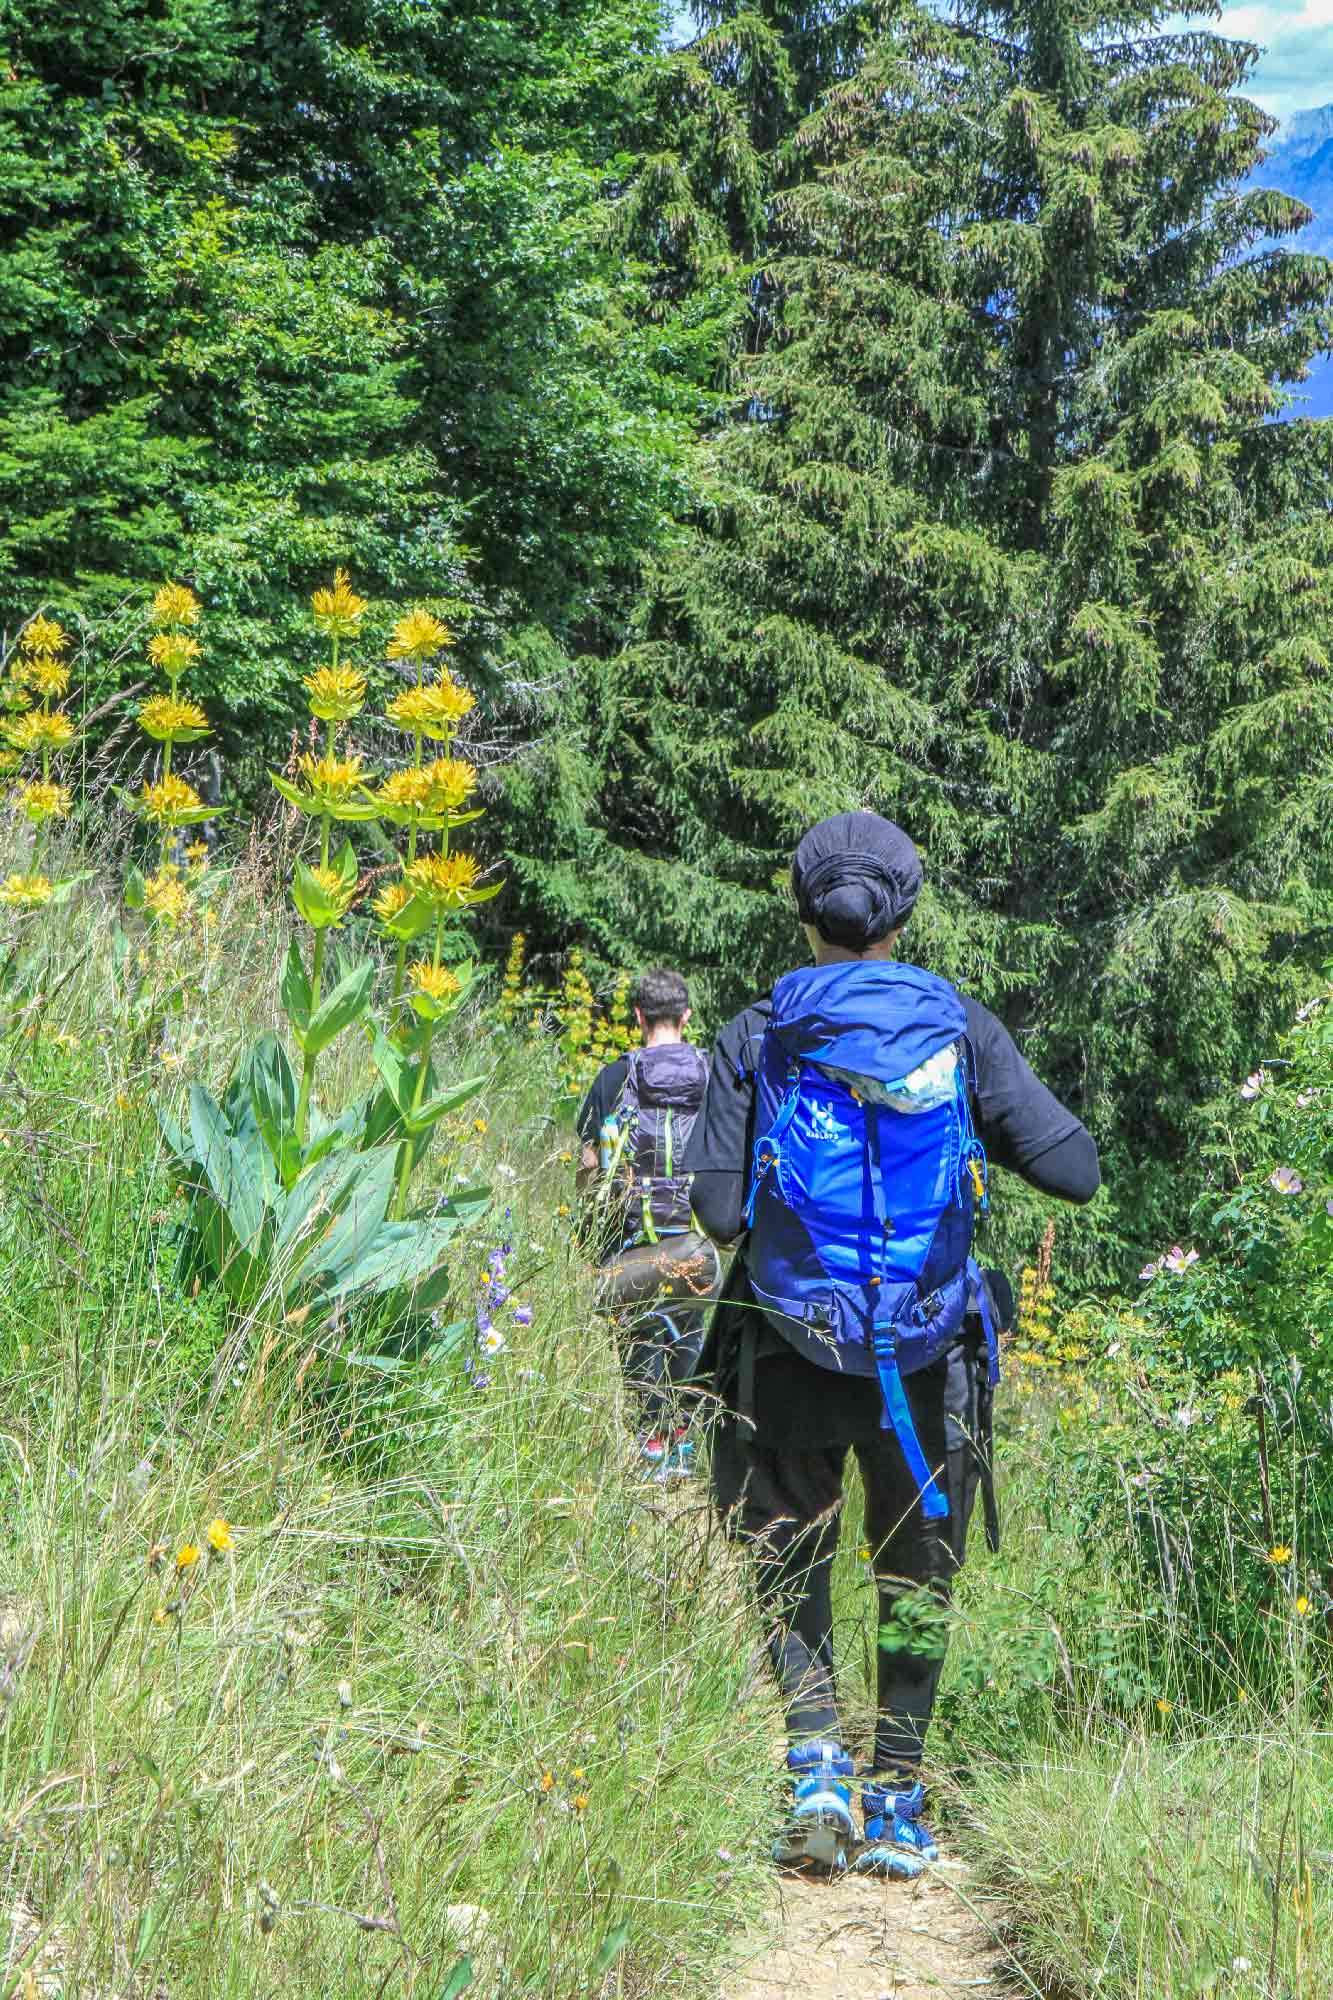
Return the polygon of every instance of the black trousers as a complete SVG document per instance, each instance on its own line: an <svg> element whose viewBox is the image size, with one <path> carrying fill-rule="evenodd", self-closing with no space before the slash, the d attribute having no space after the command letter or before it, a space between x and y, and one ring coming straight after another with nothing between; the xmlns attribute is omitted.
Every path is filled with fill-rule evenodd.
<svg viewBox="0 0 1333 2000"><path fill-rule="evenodd" d="M626 1382L635 1394L643 1421L653 1430L690 1418L700 1398L688 1386L697 1369L709 1312L721 1281L720 1259L716 1247L699 1233L692 1231L622 1250L600 1269L596 1293L597 1304L614 1320Z"/></svg>
<svg viewBox="0 0 1333 2000"><path fill-rule="evenodd" d="M764 1439L763 1360L759 1361L755 1427L727 1412L712 1433L713 1497L729 1532L748 1547L791 1741L841 1737L833 1664L831 1570L841 1527L847 1454L854 1450L865 1495L865 1532L878 1594L879 1622L890 1642L878 1645L874 1770L912 1770L920 1764L944 1662L940 1620L913 1621L903 1599L925 1587L944 1603L961 1564L990 1431L983 1359L971 1341L958 1344L943 1361L906 1379L905 1387L925 1457L946 1487L951 1508L947 1521L928 1522L895 1435L860 1424L849 1441L801 1448L789 1423L772 1444ZM817 1407L817 1383L811 1383L812 1407ZM803 1362L815 1378L824 1372Z"/></svg>

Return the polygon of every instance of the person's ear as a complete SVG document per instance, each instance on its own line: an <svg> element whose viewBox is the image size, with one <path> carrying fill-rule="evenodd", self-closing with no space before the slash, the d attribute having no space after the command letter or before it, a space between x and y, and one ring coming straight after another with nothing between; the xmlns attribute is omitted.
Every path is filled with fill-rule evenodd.
<svg viewBox="0 0 1333 2000"><path fill-rule="evenodd" d="M682 1013L678 1024L682 1031L683 1031L690 1021L692 1016L692 1008L686 1007Z"/></svg>
<svg viewBox="0 0 1333 2000"><path fill-rule="evenodd" d="M636 1023L641 1032L645 1026L644 1017L641 1009L636 1005L633 1010Z"/></svg>

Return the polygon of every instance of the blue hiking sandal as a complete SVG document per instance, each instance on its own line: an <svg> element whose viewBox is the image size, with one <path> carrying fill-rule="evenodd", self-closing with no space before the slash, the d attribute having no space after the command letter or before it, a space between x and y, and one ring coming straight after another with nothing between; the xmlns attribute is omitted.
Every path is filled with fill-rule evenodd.
<svg viewBox="0 0 1333 2000"><path fill-rule="evenodd" d="M938 1846L921 1818L924 1802L924 1788L919 1782L906 1790L894 1791L882 1786L866 1785L862 1792L865 1847L855 1862L855 1872L905 1881L916 1880L925 1873L927 1864L938 1859Z"/></svg>
<svg viewBox="0 0 1333 2000"><path fill-rule="evenodd" d="M773 1860L785 1866L813 1866L840 1873L848 1866L848 1850L855 1837L849 1780L853 1773L852 1760L836 1742L812 1741L792 1746L785 1761L795 1783L787 1824L772 1847Z"/></svg>

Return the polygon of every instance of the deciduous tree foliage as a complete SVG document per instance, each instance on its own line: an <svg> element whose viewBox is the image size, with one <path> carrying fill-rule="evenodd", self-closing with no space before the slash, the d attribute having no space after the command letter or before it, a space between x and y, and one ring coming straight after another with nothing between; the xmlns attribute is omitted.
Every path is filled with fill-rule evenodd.
<svg viewBox="0 0 1333 2000"><path fill-rule="evenodd" d="M729 86L744 109L766 211L755 245L749 346L731 418L708 445L712 499L689 554L655 576L630 647L584 680L577 755L567 740L528 796L562 821L562 843L524 864L536 894L609 953L674 957L705 971L711 1006L731 1006L791 962L797 939L779 884L793 840L820 814L865 804L902 820L924 847L933 888L909 934L912 951L1000 1007L1037 1063L1089 1116L1103 1143L1125 1234L1167 1225L1190 1193L1204 1101L1250 1064L1326 946L1333 859L1329 799L1333 426L1273 422L1309 358L1333 339L1333 265L1255 245L1298 227L1305 211L1277 194L1239 191L1272 125L1242 94L1256 52L1206 33L1169 31L1157 9L1073 0L1003 0L942 19L922 8L709 8L698 98ZM740 60L718 76L720 37L780 51L787 68Z"/></svg>
<svg viewBox="0 0 1333 2000"><path fill-rule="evenodd" d="M292 668L311 645L298 608L310 584L341 561L376 601L424 596L471 627L478 650L502 615L550 634L593 630L611 578L627 575L681 506L680 453L695 412L688 335L636 308L642 279L611 235L612 170L661 31L657 0L422 0L410 7L382 0L93 0L72 10L0 0L0 247L8 277L0 310L0 621L10 625L40 600L101 625L109 652L120 610L168 572L196 582L208 610L208 695L225 705L233 754L282 721Z"/></svg>

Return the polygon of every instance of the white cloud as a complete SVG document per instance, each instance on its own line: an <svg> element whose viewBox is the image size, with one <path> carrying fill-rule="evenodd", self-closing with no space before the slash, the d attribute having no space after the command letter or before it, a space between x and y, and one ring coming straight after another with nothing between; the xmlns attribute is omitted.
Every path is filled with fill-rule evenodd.
<svg viewBox="0 0 1333 2000"><path fill-rule="evenodd" d="M1254 0L1253 4L1229 5L1224 3L1217 23L1195 18L1194 26L1258 44L1264 52L1246 93L1276 115L1282 118L1297 110L1333 103L1333 0Z"/></svg>

